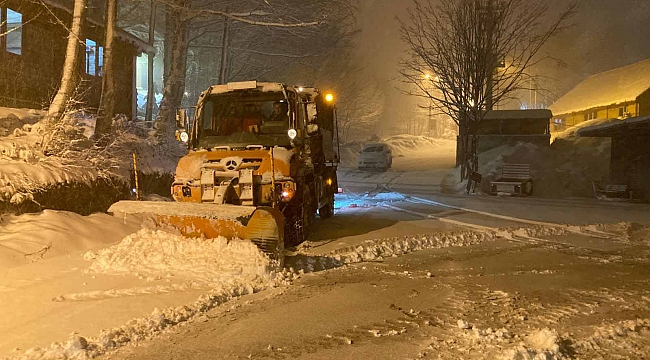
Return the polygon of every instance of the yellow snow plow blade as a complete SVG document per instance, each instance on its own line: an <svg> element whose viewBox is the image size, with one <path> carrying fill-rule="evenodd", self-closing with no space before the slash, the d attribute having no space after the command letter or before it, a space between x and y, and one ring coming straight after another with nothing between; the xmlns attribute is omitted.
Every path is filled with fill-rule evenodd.
<svg viewBox="0 0 650 360"><path fill-rule="evenodd" d="M240 239L252 241L263 251L273 258L279 258L284 250L284 218L280 211L274 208L230 205L219 205L207 203L137 201L121 201L114 204L107 211L117 217L126 217L132 215L138 215L153 220L157 225L170 226L179 230L184 236L214 238L221 236L230 239Z"/></svg>

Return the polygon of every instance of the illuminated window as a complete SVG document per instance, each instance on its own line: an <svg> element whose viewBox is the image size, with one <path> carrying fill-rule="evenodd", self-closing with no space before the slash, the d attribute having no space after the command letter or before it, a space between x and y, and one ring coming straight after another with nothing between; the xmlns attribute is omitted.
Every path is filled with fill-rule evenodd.
<svg viewBox="0 0 650 360"><path fill-rule="evenodd" d="M96 42L90 39L86 39L86 73L90 75L96 75L96 67L97 49Z"/></svg>
<svg viewBox="0 0 650 360"><path fill-rule="evenodd" d="M104 48L101 46L98 47L97 70L97 74L98 76L102 76L103 74L103 56Z"/></svg>
<svg viewBox="0 0 650 360"><path fill-rule="evenodd" d="M6 13L6 51L18 55L22 55L22 14L7 8Z"/></svg>

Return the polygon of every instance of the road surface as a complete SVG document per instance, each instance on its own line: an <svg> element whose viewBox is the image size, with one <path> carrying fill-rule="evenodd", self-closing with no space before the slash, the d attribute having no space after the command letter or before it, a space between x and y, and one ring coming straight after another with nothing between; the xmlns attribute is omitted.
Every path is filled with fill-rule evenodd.
<svg viewBox="0 0 650 360"><path fill-rule="evenodd" d="M429 234L442 234L461 231L487 232L510 227L510 235L470 246L434 248L377 260L310 270L289 285L242 297L216 307L200 317L146 340L104 356L108 359L492 359L650 359L650 205L622 203L602 203L586 199L554 200L505 198L441 194L447 169L426 172L410 162L408 170L397 168L383 174L369 174L347 169L341 173L341 186L345 192L337 197L338 205L335 218L316 222L311 239L295 249L287 249L287 266L299 271L342 249L352 249L368 241L387 238L386 242ZM546 229L563 228L562 234L535 236L525 229Z"/></svg>

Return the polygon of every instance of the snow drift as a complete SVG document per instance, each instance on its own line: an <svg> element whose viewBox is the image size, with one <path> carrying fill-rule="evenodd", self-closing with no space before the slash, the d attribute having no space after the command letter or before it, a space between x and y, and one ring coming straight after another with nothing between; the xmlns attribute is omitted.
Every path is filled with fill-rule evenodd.
<svg viewBox="0 0 650 360"><path fill-rule="evenodd" d="M122 219L104 214L95 214L88 216L82 216L74 213L46 210L39 214L26 214L18 216L7 216L0 219L0 271L32 262L42 260L108 245L117 242L125 236L138 230L141 226L139 221L130 220L126 222Z"/></svg>
<svg viewBox="0 0 650 360"><path fill-rule="evenodd" d="M230 241L222 237L212 239L188 238L160 230L142 229L136 233L125 237L120 243L105 249L85 253L83 258L93 261L87 272L118 275L141 274L148 277L184 277L195 281L228 283L237 278L255 279L270 278L271 262L251 241L235 240Z"/></svg>

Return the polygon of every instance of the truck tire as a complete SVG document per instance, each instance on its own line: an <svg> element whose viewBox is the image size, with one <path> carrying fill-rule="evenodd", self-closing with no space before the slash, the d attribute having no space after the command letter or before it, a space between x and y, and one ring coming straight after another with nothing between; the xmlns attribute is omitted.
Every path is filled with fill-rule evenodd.
<svg viewBox="0 0 650 360"><path fill-rule="evenodd" d="M328 203L319 209L319 215L321 219L331 218L334 214L334 197L332 194Z"/></svg>
<svg viewBox="0 0 650 360"><path fill-rule="evenodd" d="M304 191L301 197L295 199L294 203L288 207L285 213L285 246L296 246L298 245L307 239L310 233L313 214L313 209L310 191L308 187L304 186Z"/></svg>

